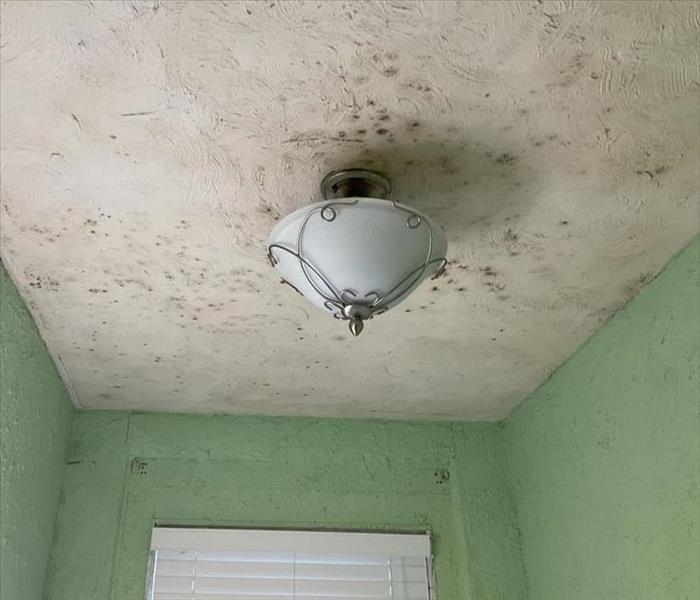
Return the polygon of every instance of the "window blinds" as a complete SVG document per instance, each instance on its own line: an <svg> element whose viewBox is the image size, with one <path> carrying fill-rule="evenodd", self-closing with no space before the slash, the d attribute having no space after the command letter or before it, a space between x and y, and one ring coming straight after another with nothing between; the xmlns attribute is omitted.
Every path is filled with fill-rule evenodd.
<svg viewBox="0 0 700 600"><path fill-rule="evenodd" d="M430 590L430 543L427 535L258 530L154 528L151 543L152 557L146 596L148 600L435 600Z"/></svg>

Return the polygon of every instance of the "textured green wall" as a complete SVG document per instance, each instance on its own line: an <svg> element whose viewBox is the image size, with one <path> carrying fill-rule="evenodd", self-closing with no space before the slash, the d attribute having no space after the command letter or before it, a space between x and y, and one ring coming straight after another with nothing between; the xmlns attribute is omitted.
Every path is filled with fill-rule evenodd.
<svg viewBox="0 0 700 600"><path fill-rule="evenodd" d="M665 271L522 405L506 424L442 424L93 412L77 412L68 443L73 411L53 365L19 296L1 268L0 320L1 569L0 597L4 600L36 600L43 597L67 600L142 599L150 528L156 523L410 530L429 527L435 539L439 600L607 600L667 600L700 598L700 396L700 239L696 239ZM57 518L56 508L62 475L63 486Z"/></svg>
<svg viewBox="0 0 700 600"><path fill-rule="evenodd" d="M37 600L41 598L59 498L65 455L71 424L73 411L69 398L29 314L2 265L0 265L0 599L5 600Z"/></svg>
<svg viewBox="0 0 700 600"><path fill-rule="evenodd" d="M530 594L532 600L621 599L668 600L700 598L700 416L700 383L697 378L700 367L700 239L696 238L639 296L582 347L565 365L511 416L506 431Z"/></svg>
<svg viewBox="0 0 700 600"><path fill-rule="evenodd" d="M47 582L47 598L71 600L143 598L150 529L155 522L179 524L402 529L430 528L434 534L439 600L514 599L526 597L517 530L504 465L498 424L426 424L386 422L92 412L77 413L67 460L62 499Z"/></svg>

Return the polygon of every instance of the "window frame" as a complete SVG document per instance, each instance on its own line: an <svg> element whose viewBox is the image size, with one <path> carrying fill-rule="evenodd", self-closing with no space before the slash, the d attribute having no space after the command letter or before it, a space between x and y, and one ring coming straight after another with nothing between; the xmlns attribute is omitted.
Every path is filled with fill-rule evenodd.
<svg viewBox="0 0 700 600"><path fill-rule="evenodd" d="M383 548L377 555L386 556L394 555L409 558L420 558L425 560L426 570L427 600L437 600L434 556L432 552L433 546L431 532L427 530L392 531L374 530L320 529L239 527L170 526L155 523L152 528L145 591L145 600L153 600L155 591L158 550L194 550L201 549L203 540L208 537L207 550L235 551L241 547L241 542L248 538L257 538L261 544L264 538L277 538L275 547L259 546L258 551L307 552L337 554L337 542L341 539L352 545L354 551L347 553L360 555L368 552L362 545L372 540ZM399 542L411 541L411 550L407 555ZM313 547L304 544L312 540ZM294 542L303 544L301 550ZM215 540L213 546L210 540Z"/></svg>

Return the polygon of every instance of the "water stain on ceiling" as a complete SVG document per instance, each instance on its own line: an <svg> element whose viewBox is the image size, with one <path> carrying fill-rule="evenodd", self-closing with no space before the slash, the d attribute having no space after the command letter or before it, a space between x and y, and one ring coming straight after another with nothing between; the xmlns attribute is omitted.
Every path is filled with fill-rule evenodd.
<svg viewBox="0 0 700 600"><path fill-rule="evenodd" d="M393 2L7 2L2 5L1 95L2 157L2 257L32 311L77 404L92 408L358 417L491 420L502 418L646 283L700 228L699 4L692 2ZM395 198L426 212L444 226L451 246L445 276L426 283L400 306L375 320L359 339L281 284L265 258L265 238L280 216L319 198L318 184L327 171L346 166L374 167L392 177Z"/></svg>

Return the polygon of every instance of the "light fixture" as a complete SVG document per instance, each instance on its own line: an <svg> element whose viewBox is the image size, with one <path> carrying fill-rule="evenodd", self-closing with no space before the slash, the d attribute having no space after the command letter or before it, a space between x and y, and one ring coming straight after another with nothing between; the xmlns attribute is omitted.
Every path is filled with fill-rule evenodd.
<svg viewBox="0 0 700 600"><path fill-rule="evenodd" d="M289 214L277 224L270 235L268 257L281 275L283 280L317 306L337 318L349 321L349 329L355 337L362 331L365 321L399 304L426 278L437 275L445 268L447 244L444 233L438 225L422 213L388 198L391 190L389 180L380 173L364 169L347 169L332 172L323 179L321 186L323 201L308 205Z"/></svg>

